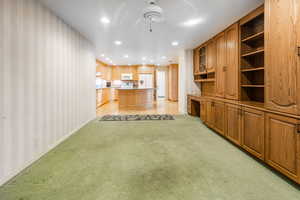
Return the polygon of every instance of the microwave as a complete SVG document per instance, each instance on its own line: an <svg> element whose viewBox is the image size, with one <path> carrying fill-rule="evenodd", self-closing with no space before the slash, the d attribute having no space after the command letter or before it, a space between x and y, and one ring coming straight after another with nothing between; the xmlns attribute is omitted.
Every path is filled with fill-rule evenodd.
<svg viewBox="0 0 300 200"><path fill-rule="evenodd" d="M133 74L131 73L125 73L121 74L121 80L124 81L129 80L133 80Z"/></svg>

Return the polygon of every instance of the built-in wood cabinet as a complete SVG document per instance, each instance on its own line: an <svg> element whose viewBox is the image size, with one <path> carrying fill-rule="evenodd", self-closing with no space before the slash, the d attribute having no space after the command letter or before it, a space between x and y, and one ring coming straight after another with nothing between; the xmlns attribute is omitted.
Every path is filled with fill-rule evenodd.
<svg viewBox="0 0 300 200"><path fill-rule="evenodd" d="M242 117L241 132L242 140L241 144L243 148L255 156L262 160L264 160L264 145L265 139L264 141L265 131L265 125L264 127L265 121L264 112L255 109L247 108L243 108L242 111Z"/></svg>
<svg viewBox="0 0 300 200"><path fill-rule="evenodd" d="M239 71L238 63L239 59L238 58L239 54L238 49L239 51L239 28L237 23L235 24L234 24L225 31L226 54L226 64L224 69L225 71L225 98L229 99L238 100L239 98L239 81L238 77Z"/></svg>
<svg viewBox="0 0 300 200"><path fill-rule="evenodd" d="M206 71L209 73L211 73L215 71L216 61L216 44L214 39L212 39L207 43L206 47L207 51L207 60Z"/></svg>
<svg viewBox="0 0 300 200"><path fill-rule="evenodd" d="M222 135L225 135L225 103L223 102L215 101L213 102L214 112L214 118L215 116L214 123L214 129L219 133Z"/></svg>
<svg viewBox="0 0 300 200"><path fill-rule="evenodd" d="M299 16L300 9L300 5L298 1L294 0L266 0L265 4L266 26L266 84L267 82L266 91L266 103L268 108L270 109L292 114L300 114L300 69L299 56L300 52L299 48L300 32L299 26L300 14Z"/></svg>
<svg viewBox="0 0 300 200"><path fill-rule="evenodd" d="M209 58L213 51L212 47L214 42L216 55L214 69L216 74L210 81L208 72L199 73L200 80L194 82L201 82L201 96L198 96L199 101L205 100L205 108L200 106L200 117L202 111L205 112L206 118L205 124L217 132L222 134L222 116L224 104L224 137L274 168L293 180L300 184L300 27L300 3L295 0L266 0L265 5L259 7L212 39L200 46L205 49L206 67L212 71L213 62ZM215 84L208 84L210 82Z"/></svg>
<svg viewBox="0 0 300 200"><path fill-rule="evenodd" d="M194 65L194 74L197 75L199 74L200 70L200 48L196 48L194 51L194 55L193 59L194 57L193 63L194 61L193 65L194 63L193 67Z"/></svg>
<svg viewBox="0 0 300 200"><path fill-rule="evenodd" d="M207 120L207 110L206 106L207 108L206 101L205 100L201 100L200 103L200 119L204 122L208 121Z"/></svg>
<svg viewBox="0 0 300 200"><path fill-rule="evenodd" d="M292 179L296 181L300 182L300 145L299 120L292 118L279 115L275 114L267 114L266 117L266 162L270 165L276 169L280 171Z"/></svg>
<svg viewBox="0 0 300 200"><path fill-rule="evenodd" d="M216 49L216 76L215 93L217 97L221 97L224 98L225 96L225 74L226 56L226 47L225 38L225 34L224 32L215 37Z"/></svg>
<svg viewBox="0 0 300 200"><path fill-rule="evenodd" d="M241 115L242 111L240 106L231 104L226 104L225 107L226 127L225 125L226 130L226 134L225 132L226 137L234 143L238 145L242 144L241 143Z"/></svg>
<svg viewBox="0 0 300 200"><path fill-rule="evenodd" d="M215 124L215 111L214 102L211 100L207 100L206 103L206 123L209 127L213 128Z"/></svg>

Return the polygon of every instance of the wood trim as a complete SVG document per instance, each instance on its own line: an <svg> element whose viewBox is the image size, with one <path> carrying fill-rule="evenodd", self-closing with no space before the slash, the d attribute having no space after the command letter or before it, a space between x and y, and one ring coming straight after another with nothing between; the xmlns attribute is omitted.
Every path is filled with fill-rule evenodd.
<svg viewBox="0 0 300 200"><path fill-rule="evenodd" d="M249 12L251 13L243 17L240 21L240 25L244 25L246 23L250 21L261 14L265 13L264 12L264 4L262 5L251 12Z"/></svg>

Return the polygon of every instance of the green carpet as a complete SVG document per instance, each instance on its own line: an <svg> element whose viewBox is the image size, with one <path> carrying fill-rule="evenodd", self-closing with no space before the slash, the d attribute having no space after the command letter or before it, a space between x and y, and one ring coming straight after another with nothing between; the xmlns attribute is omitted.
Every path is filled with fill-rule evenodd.
<svg viewBox="0 0 300 200"><path fill-rule="evenodd" d="M300 188L264 166L207 128L196 118L180 116L174 121L113 122L100 122L96 120L90 123L73 136L41 159L7 184L0 188L0 200L7 200L300 200Z"/></svg>

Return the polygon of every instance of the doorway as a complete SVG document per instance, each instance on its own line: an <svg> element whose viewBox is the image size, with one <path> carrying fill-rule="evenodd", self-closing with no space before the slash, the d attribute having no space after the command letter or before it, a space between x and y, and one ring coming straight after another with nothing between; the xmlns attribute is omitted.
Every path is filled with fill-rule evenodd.
<svg viewBox="0 0 300 200"><path fill-rule="evenodd" d="M160 100L165 100L166 98L166 71L159 70L158 72L157 70L157 99Z"/></svg>

